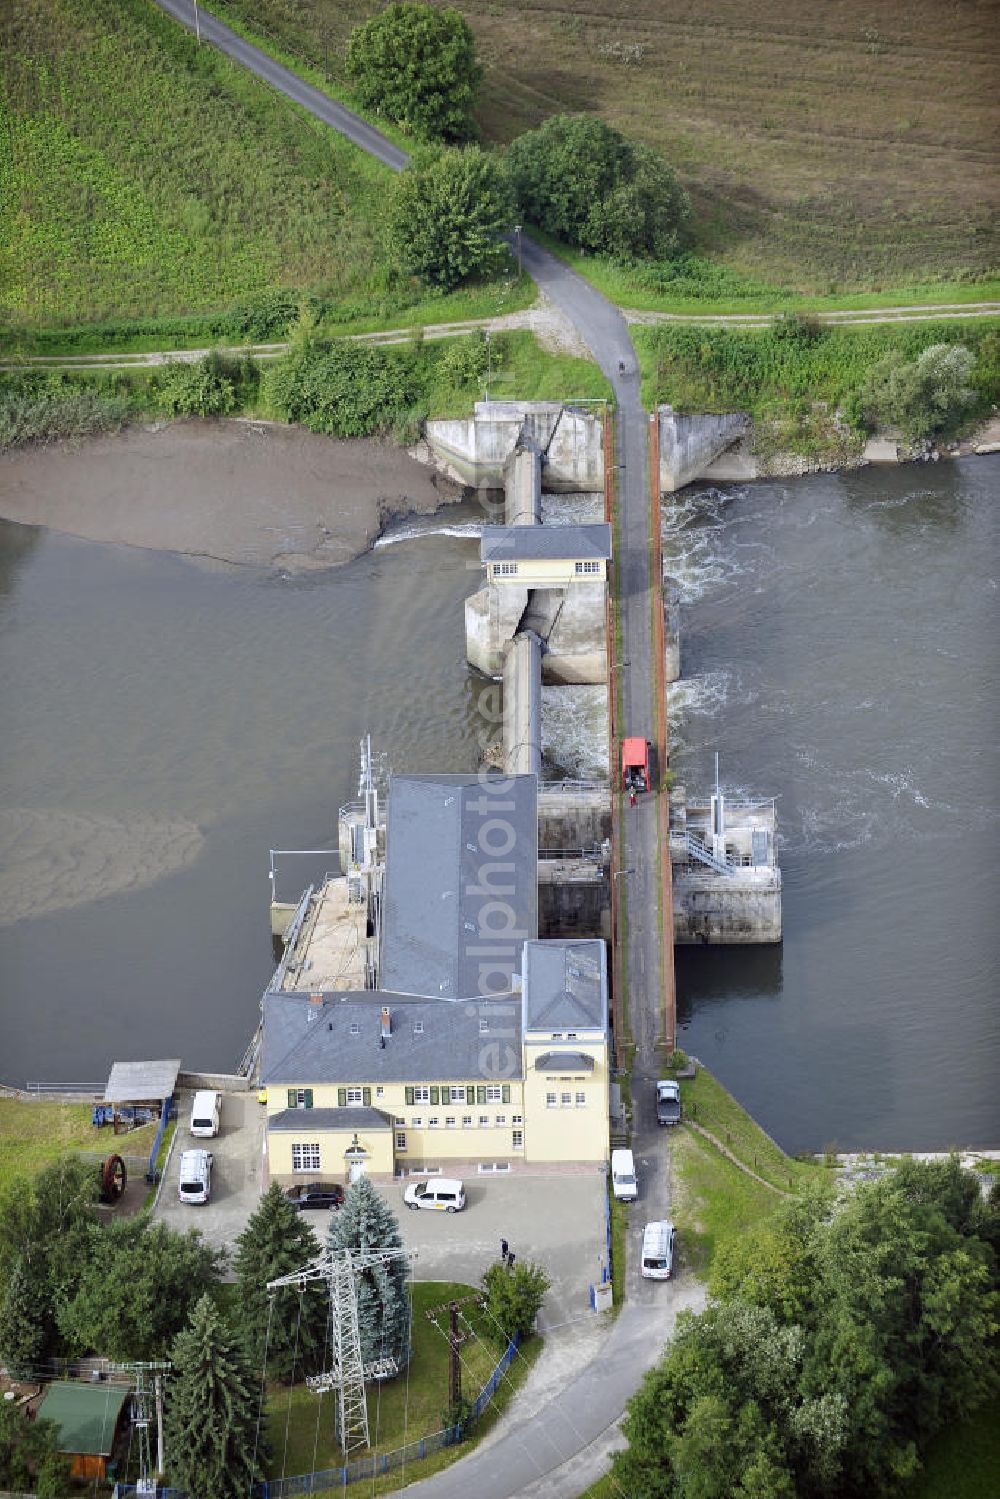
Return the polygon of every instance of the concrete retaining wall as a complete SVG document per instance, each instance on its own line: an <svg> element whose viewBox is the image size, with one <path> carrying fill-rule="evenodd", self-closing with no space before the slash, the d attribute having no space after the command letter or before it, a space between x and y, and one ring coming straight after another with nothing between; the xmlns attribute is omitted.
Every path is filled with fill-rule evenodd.
<svg viewBox="0 0 1000 1499"><path fill-rule="evenodd" d="M539 448L544 457L544 488L554 491L599 491L603 489L603 422L586 411L564 408L561 403L537 402L478 402L472 418L428 421L425 425L425 440L435 465L451 478L479 490L503 487L506 467L519 442Z"/></svg>
<svg viewBox="0 0 1000 1499"><path fill-rule="evenodd" d="M660 406L658 410L660 457L660 484L662 492L672 492L697 479L706 477L709 469L750 430L750 417L744 413L731 413L719 415L680 415L670 406ZM753 477L742 474L733 477Z"/></svg>
<svg viewBox="0 0 1000 1499"><path fill-rule="evenodd" d="M710 944L743 945L771 944L781 942L781 890L718 884L710 887L707 881L689 882L675 870L673 880L674 933L677 944Z"/></svg>
<svg viewBox="0 0 1000 1499"><path fill-rule="evenodd" d="M187 1071L179 1071L177 1078L177 1087L194 1090L207 1089L223 1092L247 1092L254 1086L249 1079L239 1074L206 1073Z"/></svg>

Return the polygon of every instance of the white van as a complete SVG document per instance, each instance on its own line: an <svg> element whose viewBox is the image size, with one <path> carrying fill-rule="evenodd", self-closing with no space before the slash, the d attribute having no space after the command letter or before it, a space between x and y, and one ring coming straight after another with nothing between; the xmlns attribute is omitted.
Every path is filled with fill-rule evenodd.
<svg viewBox="0 0 1000 1499"><path fill-rule="evenodd" d="M611 1163L612 1191L615 1198L626 1201L632 1201L637 1198L638 1192L633 1153L628 1149L617 1149L612 1152Z"/></svg>
<svg viewBox="0 0 1000 1499"><path fill-rule="evenodd" d="M466 1199L463 1183L459 1180L441 1177L408 1185L404 1192L404 1203L412 1210L425 1209L442 1210L452 1213L462 1210L466 1205Z"/></svg>
<svg viewBox="0 0 1000 1499"><path fill-rule="evenodd" d="M666 1279L672 1276L675 1247L676 1233L674 1225L669 1221L648 1222L644 1228L641 1259L641 1274L643 1278Z"/></svg>
<svg viewBox="0 0 1000 1499"><path fill-rule="evenodd" d="M210 1197L213 1154L203 1149L193 1149L182 1152L180 1160L179 1175L179 1200L183 1203L195 1205L208 1203Z"/></svg>
<svg viewBox="0 0 1000 1499"><path fill-rule="evenodd" d="M193 1100L189 1128L191 1135L198 1137L213 1137L218 1134L220 1126L220 1096L216 1091L205 1090L196 1092Z"/></svg>

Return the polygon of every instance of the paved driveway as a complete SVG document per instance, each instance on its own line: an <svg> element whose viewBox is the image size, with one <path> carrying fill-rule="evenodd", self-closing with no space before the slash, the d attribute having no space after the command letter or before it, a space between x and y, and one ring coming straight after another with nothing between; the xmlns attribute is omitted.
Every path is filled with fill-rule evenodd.
<svg viewBox="0 0 1000 1499"><path fill-rule="evenodd" d="M538 1319L541 1332L573 1320L595 1316L589 1306L589 1285L599 1277L605 1247L604 1178L598 1175L558 1177L466 1178L467 1208L457 1215L428 1210L410 1211L403 1202L404 1182L377 1184L378 1191L396 1215L405 1244L418 1252L413 1271L415 1279L453 1281L477 1285L483 1272L499 1256L500 1240L505 1237L518 1260L536 1260L544 1266L553 1282ZM311 1210L305 1215L322 1243L326 1240L331 1213Z"/></svg>
<svg viewBox="0 0 1000 1499"><path fill-rule="evenodd" d="M188 1131L192 1093L181 1090L178 1101L178 1126L154 1217L179 1231L197 1227L213 1247L231 1247L260 1201L261 1190L264 1111L253 1093L226 1093L221 1098L221 1133L211 1140L193 1138ZM214 1157L210 1203L196 1206L179 1202L178 1192L180 1155L184 1150L201 1146L211 1151Z"/></svg>

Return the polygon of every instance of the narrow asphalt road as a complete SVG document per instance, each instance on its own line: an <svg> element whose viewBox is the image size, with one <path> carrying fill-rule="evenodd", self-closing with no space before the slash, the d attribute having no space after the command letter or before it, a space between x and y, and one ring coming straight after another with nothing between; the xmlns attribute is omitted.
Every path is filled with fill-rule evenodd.
<svg viewBox="0 0 1000 1499"><path fill-rule="evenodd" d="M640 1199L631 1210L626 1301L598 1357L533 1418L447 1470L406 1491L439 1499L510 1499L541 1484L548 1499L580 1493L582 1454L589 1454L597 1476L624 1406L660 1353L682 1307L702 1304L704 1291L692 1278L682 1276L670 1283L643 1281L638 1273L640 1235L646 1218L666 1216L669 1208L668 1154L658 1136L650 1087L642 1081L636 1098L633 1143L640 1165ZM623 632L623 731L654 739L653 608L658 601L658 583L650 575L647 417L641 406L636 355L623 314L588 282L530 238L522 238L522 263L537 285L574 326L615 389L618 406L617 459L620 465L620 598ZM622 844L628 912L628 973L632 1027L638 1044L637 1071L643 1079L655 1074L661 975L660 937L657 917L659 884L655 797L647 796L626 813ZM401 169L408 158L368 124L308 85L201 9L202 36L391 167ZM158 0L165 10L193 30L193 11L186 0Z"/></svg>

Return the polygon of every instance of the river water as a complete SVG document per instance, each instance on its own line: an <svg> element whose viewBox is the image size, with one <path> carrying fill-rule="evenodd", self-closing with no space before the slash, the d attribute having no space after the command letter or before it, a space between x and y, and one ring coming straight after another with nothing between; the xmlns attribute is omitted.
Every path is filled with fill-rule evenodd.
<svg viewBox="0 0 1000 1499"><path fill-rule="evenodd" d="M864 1145L919 1148L999 1141L1000 1011L996 982L997 725L994 699L999 459L688 492L666 506L665 550L684 587L684 682L672 691L674 762L692 789L704 789L718 748L727 789L778 796L786 929L782 949L679 950L680 1041L709 1064L782 1143L793 1149ZM481 682L465 667L462 599L479 581L474 509L462 507L396 531L396 542L334 572L295 579L244 567L211 571L182 559L0 523L0 1080L100 1083L112 1059L179 1055L189 1066L232 1068L247 1041L270 970L268 848L327 846L335 837L337 807L355 794L357 742L368 729L395 769L473 769L479 736L494 732L480 712ZM546 702L560 766L591 775L603 754L603 692L586 689ZM279 893L293 894L330 859L279 862Z"/></svg>

